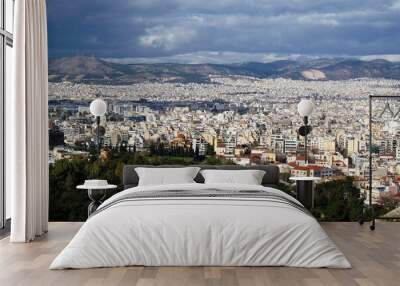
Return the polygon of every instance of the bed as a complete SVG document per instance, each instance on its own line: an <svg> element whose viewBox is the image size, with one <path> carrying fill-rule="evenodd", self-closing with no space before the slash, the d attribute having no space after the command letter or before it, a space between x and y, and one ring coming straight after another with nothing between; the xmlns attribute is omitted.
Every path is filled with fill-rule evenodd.
<svg viewBox="0 0 400 286"><path fill-rule="evenodd" d="M84 224L72 240L50 265L50 269L109 267L137 265L152 266L273 266L351 268L350 263L308 211L294 198L273 187L279 182L279 169L275 166L259 166L250 168L265 170L261 185L205 183L200 173L195 178L193 183L144 186L138 186L139 178L135 170L136 166L125 166L123 179L125 190L106 200L99 208ZM250 169L237 166L201 166L202 169Z"/></svg>

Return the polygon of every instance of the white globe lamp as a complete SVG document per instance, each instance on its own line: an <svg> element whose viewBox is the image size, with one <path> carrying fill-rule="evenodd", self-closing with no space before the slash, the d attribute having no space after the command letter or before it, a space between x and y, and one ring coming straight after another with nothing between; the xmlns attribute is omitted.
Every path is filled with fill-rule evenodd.
<svg viewBox="0 0 400 286"><path fill-rule="evenodd" d="M90 105L90 110L91 114L97 117L103 116L106 112L107 110L107 106L105 102L101 99L96 99L92 101Z"/></svg>
<svg viewBox="0 0 400 286"><path fill-rule="evenodd" d="M100 137L100 117L104 115L105 114L107 110L107 106L105 102L101 99L96 99L92 101L90 105L90 113L96 117L97 129L96 135L97 139L98 158L100 158L100 150L101 146Z"/></svg>
<svg viewBox="0 0 400 286"><path fill-rule="evenodd" d="M308 162L308 156L307 135L311 132L312 128L308 123L308 117L310 116L314 109L314 105L312 101L307 99L304 99L299 102L297 109L298 107L298 112L303 119L304 125L299 128L299 134L304 137L304 149L305 163L307 166Z"/></svg>
<svg viewBox="0 0 400 286"><path fill-rule="evenodd" d="M298 105L298 112L302 117L306 117L310 116L314 109L314 105L312 101L307 99L302 99Z"/></svg>

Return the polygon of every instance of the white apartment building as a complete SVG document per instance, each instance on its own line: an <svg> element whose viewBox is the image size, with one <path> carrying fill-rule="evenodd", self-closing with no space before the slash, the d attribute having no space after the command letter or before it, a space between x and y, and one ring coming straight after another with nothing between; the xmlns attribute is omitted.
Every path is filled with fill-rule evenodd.
<svg viewBox="0 0 400 286"><path fill-rule="evenodd" d="M297 151L298 143L297 139L285 139L284 142L284 153L287 154L295 154Z"/></svg>
<svg viewBox="0 0 400 286"><path fill-rule="evenodd" d="M198 137L193 138L192 143L192 148L194 151L198 150L198 154L201 156L205 156L207 153L208 144L206 140L200 136L196 136Z"/></svg>

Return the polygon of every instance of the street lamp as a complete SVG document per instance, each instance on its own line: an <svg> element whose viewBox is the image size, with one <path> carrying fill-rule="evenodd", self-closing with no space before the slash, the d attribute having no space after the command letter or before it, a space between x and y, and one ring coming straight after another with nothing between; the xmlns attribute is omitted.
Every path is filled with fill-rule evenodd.
<svg viewBox="0 0 400 286"><path fill-rule="evenodd" d="M304 99L299 102L298 107L298 112L303 119L304 125L299 128L299 135L304 136L305 144L305 163L307 166L308 162L308 158L307 135L311 132L312 128L308 123L308 118L311 114L313 112L314 106L313 102L312 101L307 99Z"/></svg>
<svg viewBox="0 0 400 286"><path fill-rule="evenodd" d="M107 107L106 103L101 99L96 99L92 101L90 105L90 113L96 117L97 129L97 142L98 156L100 159L100 117L104 115L106 113Z"/></svg>

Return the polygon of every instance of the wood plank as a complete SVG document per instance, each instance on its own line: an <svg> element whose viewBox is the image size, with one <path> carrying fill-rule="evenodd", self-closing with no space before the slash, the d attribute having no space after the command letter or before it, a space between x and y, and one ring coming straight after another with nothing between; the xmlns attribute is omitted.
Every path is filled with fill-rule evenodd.
<svg viewBox="0 0 400 286"><path fill-rule="evenodd" d="M80 227L82 223L50 223L50 230L48 234L29 244L10 244L7 238L0 241L0 285L11 286L27 285L32 286L64 286L80 285L89 286L93 285L174 286L219 286L223 285L232 286L261 286L302 285L306 286L333 285L381 286L399 285L398 274L400 270L400 223L379 222L375 233L369 230L368 225L360 226L356 223L323 223L322 226L331 238L345 254L352 264L353 268L348 270L338 269L315 269L280 267L129 267L52 271L47 268L57 254L63 249Z"/></svg>

